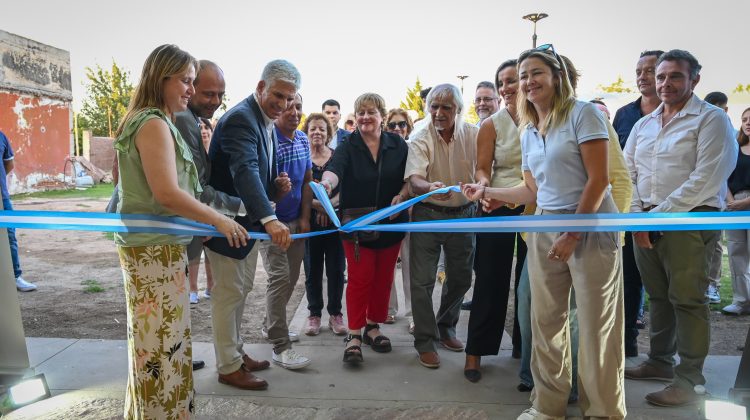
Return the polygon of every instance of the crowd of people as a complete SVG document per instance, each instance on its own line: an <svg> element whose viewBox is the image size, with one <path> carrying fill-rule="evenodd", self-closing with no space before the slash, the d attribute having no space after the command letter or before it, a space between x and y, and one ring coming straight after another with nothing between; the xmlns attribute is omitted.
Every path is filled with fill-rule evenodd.
<svg viewBox="0 0 750 420"><path fill-rule="evenodd" d="M488 233L358 231L293 240L290 234L331 229L331 220L307 183L320 182L342 223L446 186L461 185L461 192L442 192L380 222L385 224L495 216L645 212L656 213L750 209L750 108L743 113L739 133L735 133L725 111L694 95L702 66L687 50L646 51L637 59L636 74L641 98L617 111L612 125L600 105L575 98L579 75L572 61L547 44L500 63L493 81L478 84L474 104L481 121L473 125L463 119L466 107L458 87L442 83L425 92L425 118L415 122L405 109L389 109L376 92L359 95L341 130L341 105L328 99L300 125L304 110L299 70L285 59L267 63L254 92L222 116L213 128L210 120L222 101L225 85L221 68L211 61L199 61L174 45L161 45L149 55L128 112L120 125L115 144L119 169L119 212L182 216L213 225L225 236L210 239L142 233L115 235L127 292L129 371L125 418L186 417L193 411L193 394L189 310L181 311L198 291L193 280L202 251L206 254L214 345L219 382L246 390L266 389L269 383L255 374L271 365L244 352L240 331L246 297L252 288L259 253L268 276L263 334L273 345L272 363L287 369L302 369L314 361L293 348L299 336L288 328L287 306L304 264L309 315L303 334L320 335L324 305L331 333L346 336L342 359L347 365L365 362L366 346L377 352L390 352L393 344L379 327L403 312L421 366L440 368L439 348L465 353L464 377L473 383L482 380L481 357L499 353L512 280L515 292L513 356L521 359L518 390L530 393L531 406L518 419L564 418L568 403L577 402L585 417L625 418L624 379L660 379L670 384L645 398L656 406L678 406L700 400L693 387L706 383L702 371L709 345L709 277L721 231L640 232ZM750 314L750 251L747 231L727 231L735 301L723 310L733 314ZM646 363L626 369L625 357L637 356L638 317L644 288L650 298L650 347ZM466 346L455 331L463 301L474 280ZM442 255L445 274L437 313L432 301ZM394 276L400 258L405 300L399 307ZM255 241L247 237L248 230L268 233L270 241Z"/></svg>

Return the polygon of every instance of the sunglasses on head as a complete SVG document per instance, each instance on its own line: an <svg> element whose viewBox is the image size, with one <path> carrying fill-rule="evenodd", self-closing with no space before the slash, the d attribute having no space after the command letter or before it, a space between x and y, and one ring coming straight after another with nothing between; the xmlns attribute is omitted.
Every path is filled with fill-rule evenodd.
<svg viewBox="0 0 750 420"><path fill-rule="evenodd" d="M561 64L562 66L562 61L560 57L557 53L553 45L554 44L549 43L548 44L544 44L537 47L533 49L533 51L537 51L544 52L550 51L553 55Z"/></svg>
<svg viewBox="0 0 750 420"><path fill-rule="evenodd" d="M393 130L397 129L395 128L397 127L403 129L405 129L407 126L407 122L405 121L400 121L398 122L389 122L387 125L388 129Z"/></svg>

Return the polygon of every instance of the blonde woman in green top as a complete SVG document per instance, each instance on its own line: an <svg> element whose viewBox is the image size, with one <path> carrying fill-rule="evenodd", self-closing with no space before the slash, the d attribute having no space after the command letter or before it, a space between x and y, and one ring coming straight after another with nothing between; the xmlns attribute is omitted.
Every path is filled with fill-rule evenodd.
<svg viewBox="0 0 750 420"><path fill-rule="evenodd" d="M193 410L192 359L187 281L185 271L187 263L185 246L192 240L191 236L150 233L122 233L115 236L124 278L128 323L128 380L124 417L128 419L175 418L188 418ZM119 169L119 201L117 212L183 217L212 225L236 247L246 244L247 232L242 226L197 201L200 187L190 150L173 124L174 114L185 110L189 99L194 92L193 83L198 63L191 55L174 45L163 45L154 49L145 62L139 84L135 91L128 110L118 129L115 144Z"/></svg>

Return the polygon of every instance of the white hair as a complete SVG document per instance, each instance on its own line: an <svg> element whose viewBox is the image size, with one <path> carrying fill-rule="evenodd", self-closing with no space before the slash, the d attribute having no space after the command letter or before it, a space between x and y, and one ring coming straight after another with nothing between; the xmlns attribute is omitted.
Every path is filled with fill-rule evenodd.
<svg viewBox="0 0 750 420"><path fill-rule="evenodd" d="M270 86L274 81L284 81L293 84L298 91L301 86L301 75L295 66L289 61L281 59L270 61L264 68L260 79L265 82L266 86Z"/></svg>

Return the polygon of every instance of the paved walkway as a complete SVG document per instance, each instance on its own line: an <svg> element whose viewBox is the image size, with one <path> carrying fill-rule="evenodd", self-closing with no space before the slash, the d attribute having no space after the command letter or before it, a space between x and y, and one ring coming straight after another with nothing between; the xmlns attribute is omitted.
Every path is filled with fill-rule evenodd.
<svg viewBox="0 0 750 420"><path fill-rule="evenodd" d="M206 361L207 367L195 373L196 418L307 419L513 419L528 406L528 393L517 392L519 361L510 357L509 338L506 333L499 356L483 358L483 379L475 384L466 381L462 374L464 354L439 350L443 365L437 370L426 369L418 363L405 322L402 317L395 325L383 326L383 332L393 339L394 351L388 354L378 354L364 347L365 363L357 368L345 367L341 361L344 346L341 337L335 336L325 326L318 337L302 336L295 348L312 359L310 367L299 371L289 371L274 366L260 374L271 384L266 391L243 391L217 383L213 350L211 343L194 342L194 357ZM126 353L124 340L28 338L27 343L32 367L39 373L44 373L53 392L54 397L13 412L7 419L38 418L121 418L126 378ZM629 419L681 419L700 418L697 407L666 409L649 406L644 399L645 394L662 388L663 384L656 382L638 382L627 380L626 399ZM704 369L708 381L707 390L716 397L726 398L728 389L733 385L739 363L739 356L709 356ZM272 346L265 344L249 344L244 349L254 356L270 359ZM307 301L303 299L290 325L299 332L307 315ZM458 329L460 339L465 339L469 314L463 311ZM568 416L581 416L576 405L568 409ZM634 365L646 356L627 361ZM441 291L438 285L434 298L436 302Z"/></svg>

